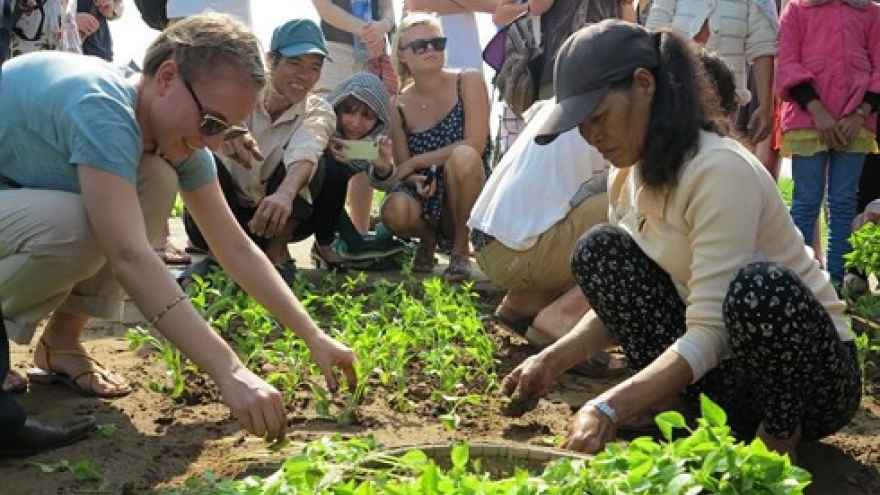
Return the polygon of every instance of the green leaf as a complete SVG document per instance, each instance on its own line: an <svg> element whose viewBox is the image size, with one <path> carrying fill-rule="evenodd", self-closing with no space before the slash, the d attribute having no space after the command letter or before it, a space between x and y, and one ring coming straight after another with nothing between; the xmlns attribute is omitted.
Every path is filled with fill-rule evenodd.
<svg viewBox="0 0 880 495"><path fill-rule="evenodd" d="M97 428L100 435L107 437L114 435L117 429L116 425L112 423L105 423L103 424L99 424Z"/></svg>
<svg viewBox="0 0 880 495"><path fill-rule="evenodd" d="M668 441L672 441L672 432L673 428L687 428L686 420L682 414L676 411L666 411L656 416L655 421L661 431L664 438Z"/></svg>
<svg viewBox="0 0 880 495"><path fill-rule="evenodd" d="M103 475L102 474L95 464L88 460L81 460L70 465L70 471L73 477L76 482L93 481L97 481L101 479Z"/></svg>
<svg viewBox="0 0 880 495"><path fill-rule="evenodd" d="M710 426L724 426L727 422L727 418L726 414L721 407L716 404L704 394L700 394L701 415L707 420Z"/></svg>
<svg viewBox="0 0 880 495"><path fill-rule="evenodd" d="M466 467L469 457L469 447L467 443L461 443L454 446L451 452L451 459L454 467L462 468Z"/></svg>

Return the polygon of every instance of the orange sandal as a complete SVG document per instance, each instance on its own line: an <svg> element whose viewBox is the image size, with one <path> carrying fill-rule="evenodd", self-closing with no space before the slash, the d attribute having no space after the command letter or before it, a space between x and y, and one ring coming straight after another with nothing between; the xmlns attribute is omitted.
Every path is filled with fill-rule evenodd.
<svg viewBox="0 0 880 495"><path fill-rule="evenodd" d="M116 398L125 396L131 393L131 388L126 384L118 385L118 390L111 392L98 392L93 387L94 377L99 377L113 384L113 375L105 369L103 365L83 351L66 349L51 349L41 337L40 342L46 353L47 370L32 368L26 373L30 382L49 385L59 384L64 385L75 392L89 397L110 398ZM52 370L51 357L54 353L55 356L62 355L75 356L92 362L98 369L87 370L72 377L66 373ZM83 386L79 382L82 377L88 377L87 387Z"/></svg>

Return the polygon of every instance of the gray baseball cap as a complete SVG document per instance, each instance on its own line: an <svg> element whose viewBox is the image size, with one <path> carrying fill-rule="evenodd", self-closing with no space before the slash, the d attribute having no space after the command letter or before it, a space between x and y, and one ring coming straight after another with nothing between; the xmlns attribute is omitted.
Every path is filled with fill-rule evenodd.
<svg viewBox="0 0 880 495"><path fill-rule="evenodd" d="M554 70L555 105L534 140L539 144L546 144L554 140L559 134L576 127L593 111L612 85L632 75L637 68L653 69L659 65L659 52L654 37L642 26L617 19L607 19L578 30L564 42L558 53Z"/></svg>

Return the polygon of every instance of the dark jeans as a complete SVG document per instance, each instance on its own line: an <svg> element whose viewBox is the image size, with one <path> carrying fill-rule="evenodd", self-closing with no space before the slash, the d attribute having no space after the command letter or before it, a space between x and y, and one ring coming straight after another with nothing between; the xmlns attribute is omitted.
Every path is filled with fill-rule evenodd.
<svg viewBox="0 0 880 495"><path fill-rule="evenodd" d="M728 334L730 355L705 375L683 391L683 395L697 410L699 394L704 393L726 410L732 429L741 437L751 437L762 421L769 434L786 439L800 426L803 440L814 440L836 432L850 421L858 408L861 396L861 381L854 342L842 342L827 311L794 273L777 263L762 262L748 264L734 276L720 310ZM592 228L579 240L572 257L572 270L579 285L596 313L624 349L630 368L639 371L655 360L687 331L686 316L687 305L680 297L669 275L640 249L629 234L621 228L604 224Z"/></svg>
<svg viewBox="0 0 880 495"><path fill-rule="evenodd" d="M343 212L347 195L347 188L350 178L359 173L354 171L347 165L326 157L322 159L324 174L324 181L320 192L317 197L313 197L314 216L325 220L315 224L315 237L318 244L324 246L331 244L336 236L338 221Z"/></svg>
<svg viewBox="0 0 880 495"><path fill-rule="evenodd" d="M11 48L11 32L13 25L13 6L14 0L2 0L0 3L0 66L9 57Z"/></svg>
<svg viewBox="0 0 880 495"><path fill-rule="evenodd" d="M318 200L322 194L322 187L325 182L323 168L320 163L309 186L310 192L314 201L313 205L298 195L294 201L292 216L297 225L291 235L290 242L298 242L307 238L316 232L322 224L329 223L325 212L318 210L322 206ZM264 250L268 246L270 239L252 233L248 225L258 208L245 206L239 202L236 191L236 187L227 169L217 160L218 178L222 192L231 211L241 227L254 242L259 247ZM210 250L207 242L192 217L185 210L183 220L187 235L194 246L204 250ZM270 195L276 191L286 176L286 169L283 164L279 164L266 182L266 194Z"/></svg>
<svg viewBox="0 0 880 495"><path fill-rule="evenodd" d="M0 440L16 432L23 427L27 416L23 409L16 402L11 395L0 390ZM10 365L9 344L7 336L5 324L2 314L2 309L0 309L0 376L4 381L10 370Z"/></svg>

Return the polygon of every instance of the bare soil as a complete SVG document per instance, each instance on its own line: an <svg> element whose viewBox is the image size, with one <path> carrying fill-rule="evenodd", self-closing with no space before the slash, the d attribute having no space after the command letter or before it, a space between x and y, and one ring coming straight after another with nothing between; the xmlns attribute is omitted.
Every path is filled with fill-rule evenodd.
<svg viewBox="0 0 880 495"><path fill-rule="evenodd" d="M32 386L30 391L17 397L29 413L42 418L60 418L72 415L95 415L101 424L114 424L117 430L111 436L94 435L76 445L24 459L0 459L0 494L18 495L85 494L144 494L172 486L181 486L187 478L211 471L225 477L237 477L247 473L270 474L285 455L268 453L262 440L246 436L221 403L213 385L202 378L192 379L184 403L172 401L168 396L148 390L149 377L160 378L162 371L152 358L129 351L124 337L126 325L117 323L94 326L87 333L86 346L91 355L128 379L135 391L127 397L109 401L83 397L62 387ZM314 398L303 390L288 404L289 436L295 442L304 442L335 433L347 436L371 435L389 447L461 440L522 443L547 446L553 436L564 435L572 412L584 402L614 383L567 374L536 409L516 419L500 415L501 397L495 397L476 417L464 418L458 431L446 431L436 417L437 409L416 386L410 396L417 406L410 413L395 412L380 394L366 399L357 425L343 426L316 416ZM800 452L801 465L813 472L814 482L808 494L880 494L880 362L874 363L870 388L854 421L841 432L820 442L803 446ZM499 377L510 370L533 350L518 338L495 329ZM38 464L53 465L65 460L71 463L90 460L103 473L99 481L75 482L70 472L42 472ZM13 346L13 366L21 371L32 365L32 347Z"/></svg>

